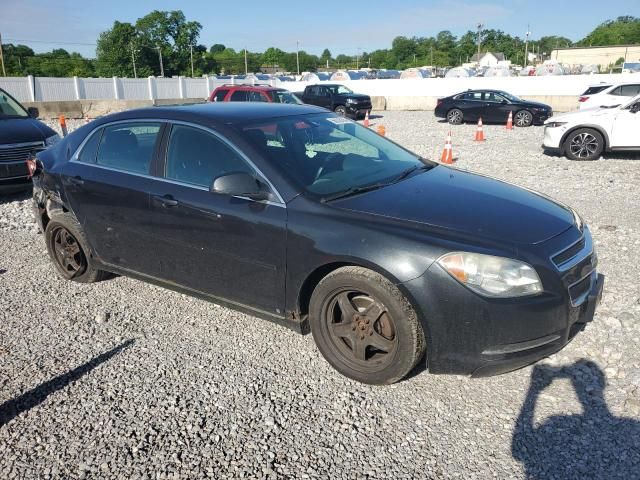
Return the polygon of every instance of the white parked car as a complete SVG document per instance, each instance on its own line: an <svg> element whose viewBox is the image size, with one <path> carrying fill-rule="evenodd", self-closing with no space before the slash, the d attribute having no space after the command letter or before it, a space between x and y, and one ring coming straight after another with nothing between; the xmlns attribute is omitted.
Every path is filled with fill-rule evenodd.
<svg viewBox="0 0 640 480"><path fill-rule="evenodd" d="M558 152L573 160L594 160L599 158L603 151L640 150L640 94L636 96L622 105L578 111L554 116L545 121L545 127L543 147L547 150Z"/></svg>
<svg viewBox="0 0 640 480"><path fill-rule="evenodd" d="M579 97L579 110L604 106L610 106L619 105L640 94L640 76L637 81L633 82L610 84L603 83L591 86Z"/></svg>

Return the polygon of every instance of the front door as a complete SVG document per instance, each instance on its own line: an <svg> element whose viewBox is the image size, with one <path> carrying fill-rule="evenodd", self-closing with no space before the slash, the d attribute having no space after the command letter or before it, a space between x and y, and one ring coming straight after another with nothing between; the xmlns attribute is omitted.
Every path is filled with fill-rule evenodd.
<svg viewBox="0 0 640 480"><path fill-rule="evenodd" d="M484 98L485 104L483 116L489 122L506 123L511 110L515 116L514 106L508 103L506 99L500 95L494 92L484 92Z"/></svg>
<svg viewBox="0 0 640 480"><path fill-rule="evenodd" d="M286 221L286 207L274 196L274 202L262 202L210 192L210 187L217 176L235 172L245 172L260 176L255 168L234 148L212 131L194 126L174 124L169 133L163 179L156 180L152 188L150 218L156 274L163 279L202 293L278 316L282 315L284 310Z"/></svg>
<svg viewBox="0 0 640 480"><path fill-rule="evenodd" d="M163 124L158 122L144 122L140 121L108 125L94 132L74 158L66 164L62 173L62 179L67 200L76 217L83 227L85 234L99 259L107 263L134 271L145 272L149 267L154 254L148 249L148 238L144 227L148 223L149 203L149 190L152 184L149 172Z"/></svg>
<svg viewBox="0 0 640 480"><path fill-rule="evenodd" d="M629 107L621 110L616 116L613 123L610 145L611 148L640 147L640 111L633 113ZM640 99L636 103L640 104Z"/></svg>

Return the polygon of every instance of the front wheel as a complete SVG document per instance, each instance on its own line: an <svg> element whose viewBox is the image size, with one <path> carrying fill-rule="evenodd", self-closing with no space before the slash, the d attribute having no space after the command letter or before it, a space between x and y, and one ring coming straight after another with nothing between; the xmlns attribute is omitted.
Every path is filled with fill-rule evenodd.
<svg viewBox="0 0 640 480"><path fill-rule="evenodd" d="M604 149L604 140L601 134L595 130L587 128L575 130L568 135L564 142L564 151L567 158L574 160L591 161L599 158Z"/></svg>
<svg viewBox="0 0 640 480"><path fill-rule="evenodd" d="M342 105L340 105L335 107L334 112L339 115L344 117L345 116L347 115L346 107Z"/></svg>
<svg viewBox="0 0 640 480"><path fill-rule="evenodd" d="M310 305L310 325L314 339L322 355L334 368L344 375L360 382L371 384L391 384L405 377L423 356L425 349L424 333L413 308L399 290L384 277L370 270L358 267L343 267L327 275L314 290Z"/></svg>
<svg viewBox="0 0 640 480"><path fill-rule="evenodd" d="M515 115L514 122L517 127L529 127L533 122L533 115L529 111L525 110L519 110Z"/></svg>

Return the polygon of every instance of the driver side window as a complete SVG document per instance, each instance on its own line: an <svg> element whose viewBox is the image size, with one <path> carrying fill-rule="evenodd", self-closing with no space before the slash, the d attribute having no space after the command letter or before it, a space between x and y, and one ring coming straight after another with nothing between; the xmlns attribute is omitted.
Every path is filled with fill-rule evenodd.
<svg viewBox="0 0 640 480"><path fill-rule="evenodd" d="M173 125L168 143L165 173L165 178L196 186L210 188L214 180L218 177L225 174L243 172L255 175L254 169L235 151L220 139L211 133L198 128L181 125Z"/></svg>

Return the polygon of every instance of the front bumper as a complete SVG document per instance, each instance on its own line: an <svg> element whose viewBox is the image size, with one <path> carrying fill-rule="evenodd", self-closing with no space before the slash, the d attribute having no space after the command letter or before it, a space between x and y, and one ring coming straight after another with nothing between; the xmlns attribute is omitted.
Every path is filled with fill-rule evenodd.
<svg viewBox="0 0 640 480"><path fill-rule="evenodd" d="M371 111L372 107L371 103L364 102L359 104L348 103L345 105L346 109L348 115L357 117L365 115L367 111Z"/></svg>
<svg viewBox="0 0 640 480"><path fill-rule="evenodd" d="M596 258L590 254L562 273L549 267L541 276L546 291L536 296L506 299L488 298L476 294L455 280L435 262L421 277L402 284L417 309L427 336L427 365L430 372L460 374L481 377L504 373L523 367L559 351L592 321L603 291L604 277L595 271Z"/></svg>
<svg viewBox="0 0 640 480"><path fill-rule="evenodd" d="M540 125L544 124L545 121L553 116L553 112L550 110L546 111L542 111L534 112L533 115L533 124L536 125Z"/></svg>
<svg viewBox="0 0 640 480"><path fill-rule="evenodd" d="M562 138L564 134L567 130L564 126L554 127L544 126L544 133L543 148L554 151L561 152L562 148Z"/></svg>

